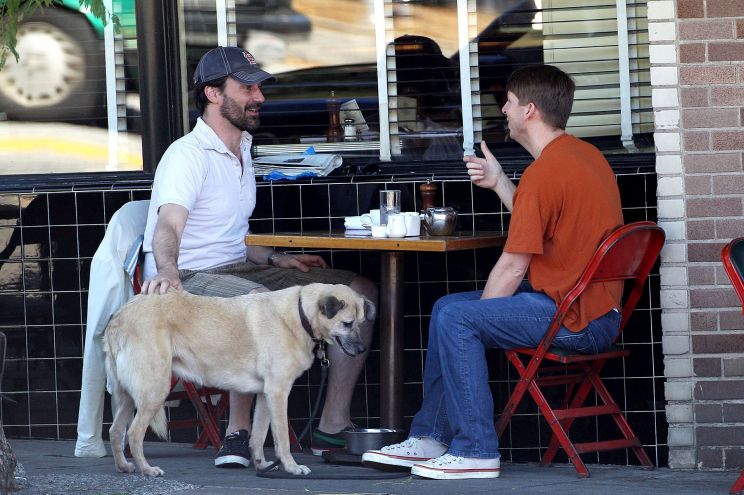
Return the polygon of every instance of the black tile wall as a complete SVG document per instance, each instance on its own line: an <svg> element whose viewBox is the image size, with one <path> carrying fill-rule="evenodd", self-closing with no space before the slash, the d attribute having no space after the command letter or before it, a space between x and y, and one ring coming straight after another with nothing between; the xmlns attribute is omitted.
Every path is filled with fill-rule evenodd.
<svg viewBox="0 0 744 495"><path fill-rule="evenodd" d="M28 194L0 193L0 329L9 338L3 390L13 401L1 401L0 406L6 434L11 437L74 438L79 398L90 261L114 212L127 201L150 198L148 188L125 190L59 191ZM342 227L345 215L356 215L377 207L380 189L401 189L403 210L420 210L419 179L388 177L325 179L308 183L259 183L257 206L250 224L254 232L314 230ZM405 254L404 343L404 412L408 423L422 401L422 380L430 311L436 299L448 293L482 288L499 252L498 248L452 253L409 253ZM665 420L658 275L654 277L623 339L633 351L625 362L609 363L605 371L609 384L654 461L660 466L667 465L667 424ZM461 229L496 230L508 229L509 217L493 193L471 185L467 177L433 178L438 187L433 204L458 207ZM524 402L501 440L503 457L515 461L537 461L550 441L549 429L531 401ZM656 219L656 176L650 172L618 175L626 222ZM353 421L364 426L379 425L379 339L376 334L365 370L356 389L352 410ZM289 412L297 432L303 428L317 395L320 373L317 365L299 378L290 396ZM379 281L379 255L341 250L320 252L334 267L349 269ZM491 349L488 353L492 388L497 412L515 385L515 373L501 353ZM578 422L573 431L586 440L603 439L605 424L587 420ZM635 463L635 458L623 451L584 456L591 463ZM187 442L195 440L195 431L174 431L172 439ZM169 412L176 418L194 414L187 403ZM107 404L104 420L111 422L111 412Z"/></svg>

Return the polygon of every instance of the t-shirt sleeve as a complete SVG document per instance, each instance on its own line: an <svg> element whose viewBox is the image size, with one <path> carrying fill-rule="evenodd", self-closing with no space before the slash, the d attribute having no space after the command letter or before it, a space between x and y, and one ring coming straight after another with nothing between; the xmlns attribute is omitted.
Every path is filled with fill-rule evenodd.
<svg viewBox="0 0 744 495"><path fill-rule="evenodd" d="M543 248L545 241L551 239L556 220L555 212L559 211L555 206L557 200L556 196L557 188L551 187L550 183L542 179L539 175L525 173L514 195L512 214L504 251L514 253L543 254Z"/></svg>
<svg viewBox="0 0 744 495"><path fill-rule="evenodd" d="M158 208L166 204L175 204L185 207L190 213L195 204L205 179L206 168L202 160L182 149L169 149L159 163L156 175L154 187L158 187L157 204Z"/></svg>

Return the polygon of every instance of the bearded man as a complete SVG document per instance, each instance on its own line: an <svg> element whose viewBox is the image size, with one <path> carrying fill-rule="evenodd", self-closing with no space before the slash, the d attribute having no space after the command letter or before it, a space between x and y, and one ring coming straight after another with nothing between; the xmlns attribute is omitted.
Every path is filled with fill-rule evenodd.
<svg viewBox="0 0 744 495"><path fill-rule="evenodd" d="M348 271L330 269L322 257L308 254L288 254L264 247L246 247L244 240L249 231L249 219L256 205L256 181L250 153L252 137L249 131L258 128L260 107L265 100L260 85L272 76L261 69L251 54L238 47L218 47L209 51L201 58L194 75L194 101L201 115L192 131L170 145L160 161L155 174L143 247L145 258L143 294L163 294L171 287L200 295L230 297L318 282L347 285L377 304L377 289L374 282ZM350 358L333 345L329 350L329 358L333 364L329 372L327 397L318 428L314 433L311 446L315 454L346 447L339 432L353 427L349 410L355 383L364 365L366 353ZM231 392L228 433L214 462L217 467L247 467L250 462L248 442L251 427L250 412L253 396ZM372 333L372 325L369 321L361 330L368 348Z"/></svg>

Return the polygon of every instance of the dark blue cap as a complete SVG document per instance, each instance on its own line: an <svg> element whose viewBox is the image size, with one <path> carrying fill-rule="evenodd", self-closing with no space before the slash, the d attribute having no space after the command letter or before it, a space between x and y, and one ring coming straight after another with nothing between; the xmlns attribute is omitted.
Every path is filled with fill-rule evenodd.
<svg viewBox="0 0 744 495"><path fill-rule="evenodd" d="M260 69L254 57L248 52L238 47L224 47L220 46L209 51L203 55L198 64L194 76L194 85L229 76L242 83L248 85L257 84L273 77L269 73Z"/></svg>

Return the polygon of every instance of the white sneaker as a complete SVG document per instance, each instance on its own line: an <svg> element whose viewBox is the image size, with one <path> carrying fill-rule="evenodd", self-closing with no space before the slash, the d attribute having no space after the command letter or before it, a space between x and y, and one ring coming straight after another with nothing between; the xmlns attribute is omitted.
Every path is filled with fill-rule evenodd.
<svg viewBox="0 0 744 495"><path fill-rule="evenodd" d="M447 446L429 437L411 437L403 442L383 447L379 450L373 450L365 452L362 457L362 463L367 466L383 469L386 467L400 467L411 468L414 464L426 461L440 456L446 452Z"/></svg>
<svg viewBox="0 0 744 495"><path fill-rule="evenodd" d="M497 478L500 474L500 459L465 458L449 454L445 454L437 458L422 463L418 463L413 466L411 470L412 475L436 479L462 479L485 478Z"/></svg>

